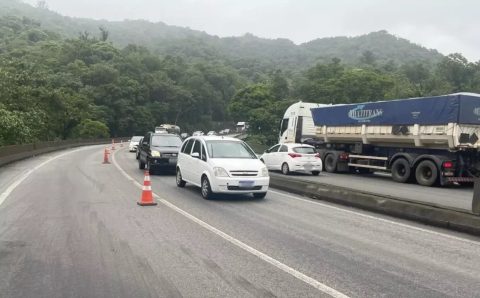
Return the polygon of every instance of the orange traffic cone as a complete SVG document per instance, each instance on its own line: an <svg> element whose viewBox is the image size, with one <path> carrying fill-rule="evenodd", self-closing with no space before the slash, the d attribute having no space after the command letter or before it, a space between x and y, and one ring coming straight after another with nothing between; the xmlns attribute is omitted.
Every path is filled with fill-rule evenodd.
<svg viewBox="0 0 480 298"><path fill-rule="evenodd" d="M141 199L140 200L140 201L136 203L141 206L153 206L157 205L157 203L153 201L153 197L151 188L151 184L149 172L148 170L145 170L144 182Z"/></svg>
<svg viewBox="0 0 480 298"><path fill-rule="evenodd" d="M109 156L109 152L107 147L105 147L104 154L104 159L103 164L110 164L108 154Z"/></svg>
<svg viewBox="0 0 480 298"><path fill-rule="evenodd" d="M113 138L112 141L112 150L115 150L115 142Z"/></svg>

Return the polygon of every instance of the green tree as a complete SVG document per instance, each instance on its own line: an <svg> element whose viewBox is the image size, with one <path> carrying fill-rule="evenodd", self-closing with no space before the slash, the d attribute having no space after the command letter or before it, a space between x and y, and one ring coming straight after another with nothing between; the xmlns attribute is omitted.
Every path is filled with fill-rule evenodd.
<svg viewBox="0 0 480 298"><path fill-rule="evenodd" d="M92 120L88 119L85 119L78 125L74 128L73 132L73 136L77 138L87 139L104 138L108 138L110 134L109 135L109 130L106 124L99 121Z"/></svg>

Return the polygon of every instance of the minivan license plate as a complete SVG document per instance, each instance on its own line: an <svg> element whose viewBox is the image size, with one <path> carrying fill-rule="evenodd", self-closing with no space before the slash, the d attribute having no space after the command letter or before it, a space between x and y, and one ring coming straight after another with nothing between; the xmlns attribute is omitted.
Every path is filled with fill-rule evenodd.
<svg viewBox="0 0 480 298"><path fill-rule="evenodd" d="M239 181L239 187L242 188L250 188L254 186L254 181Z"/></svg>

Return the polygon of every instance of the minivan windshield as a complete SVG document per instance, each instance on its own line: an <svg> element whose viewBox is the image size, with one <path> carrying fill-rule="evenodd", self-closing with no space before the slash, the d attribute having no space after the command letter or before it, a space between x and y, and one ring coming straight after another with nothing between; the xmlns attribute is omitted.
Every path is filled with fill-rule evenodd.
<svg viewBox="0 0 480 298"><path fill-rule="evenodd" d="M182 143L182 141L179 136L171 135L156 135L152 136L152 141L151 145L157 147L180 147Z"/></svg>
<svg viewBox="0 0 480 298"><path fill-rule="evenodd" d="M243 142L236 141L222 140L216 140L214 141L208 141L206 142L208 154L209 154L210 158L229 158L252 159L257 159L256 155L250 148L250 147Z"/></svg>

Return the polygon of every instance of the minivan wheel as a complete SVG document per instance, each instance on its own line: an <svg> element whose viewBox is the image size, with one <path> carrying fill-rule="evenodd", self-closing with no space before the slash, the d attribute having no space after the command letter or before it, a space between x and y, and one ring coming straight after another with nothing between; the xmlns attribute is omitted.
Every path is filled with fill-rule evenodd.
<svg viewBox="0 0 480 298"><path fill-rule="evenodd" d="M176 175L176 184L177 186L182 188L184 187L186 183L182 178L181 172L180 169L177 168Z"/></svg>
<svg viewBox="0 0 480 298"><path fill-rule="evenodd" d="M213 195L209 181L207 177L205 175L202 179L201 184L201 193L203 198L207 200L211 199Z"/></svg>
<svg viewBox="0 0 480 298"><path fill-rule="evenodd" d="M432 186L437 182L438 176L438 170L436 166L432 161L428 160L424 160L418 165L415 172L415 176L418 184L425 186Z"/></svg>
<svg viewBox="0 0 480 298"><path fill-rule="evenodd" d="M290 171L289 168L288 164L287 163L283 163L281 169L281 170L284 175L288 175Z"/></svg>

